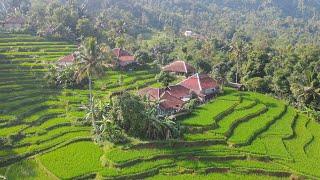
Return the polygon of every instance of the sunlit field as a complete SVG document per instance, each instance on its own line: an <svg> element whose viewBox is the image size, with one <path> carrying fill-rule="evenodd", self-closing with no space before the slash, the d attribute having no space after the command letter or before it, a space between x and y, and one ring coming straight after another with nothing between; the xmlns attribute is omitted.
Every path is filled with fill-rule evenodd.
<svg viewBox="0 0 320 180"><path fill-rule="evenodd" d="M11 179L69 179L74 178L139 179L144 178L159 179L287 179L292 176L301 176L307 179L320 179L319 163L320 159L320 126L313 120L302 114L284 102L262 94L250 92L241 92L227 88L224 94L206 104L202 105L188 115L177 119L186 130L182 138L178 140L166 141L139 142L125 146L97 146L91 139L91 127L81 125L81 120L85 113L80 107L88 102L88 92L86 88L80 89L55 89L47 87L44 77L48 63L54 63L62 56L70 54L78 48L74 45L66 42L57 42L22 34L1 34L0 43L0 174ZM94 81L94 96L102 100L109 101L109 96L114 92L126 90L134 93L139 89L148 86L157 86L154 72L147 70L134 71L130 72L110 70L101 78Z"/></svg>

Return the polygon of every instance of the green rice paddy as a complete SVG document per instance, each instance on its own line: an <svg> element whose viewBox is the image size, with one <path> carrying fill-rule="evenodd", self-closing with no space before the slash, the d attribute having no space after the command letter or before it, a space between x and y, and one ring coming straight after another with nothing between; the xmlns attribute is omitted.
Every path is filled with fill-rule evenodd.
<svg viewBox="0 0 320 180"><path fill-rule="evenodd" d="M92 179L140 179L144 178L155 179L287 179L291 176L299 176L309 179L320 179L319 167L320 157L320 125L281 101L259 93L243 92L226 89L225 94L210 102L201 106L189 115L176 119L185 127L186 131L181 139L164 142L137 142L128 146L98 146L91 141L91 128L87 126L81 126L76 122L85 115L80 106L87 103L88 93L86 89L72 89L62 90L49 88L45 86L44 74L47 70L47 64L55 62L61 56L66 55L77 49L76 45L65 42L53 42L37 37L21 34L1 34L0 43L0 180L3 175L9 179L71 179L75 178ZM114 71L109 70L103 78L95 80L94 87L95 97L105 101L109 101L109 96L114 92L125 90L134 91L147 86L158 86L154 72L148 70L128 72Z"/></svg>

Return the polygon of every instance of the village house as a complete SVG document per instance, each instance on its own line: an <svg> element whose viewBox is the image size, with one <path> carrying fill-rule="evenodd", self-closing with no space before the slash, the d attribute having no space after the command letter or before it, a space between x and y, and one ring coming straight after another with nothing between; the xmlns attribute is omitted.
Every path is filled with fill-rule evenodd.
<svg viewBox="0 0 320 180"><path fill-rule="evenodd" d="M185 31L184 36L188 37L192 37L194 33L191 31Z"/></svg>
<svg viewBox="0 0 320 180"><path fill-rule="evenodd" d="M193 38L199 40L207 40L207 37L200 34L196 33L192 31L185 31L184 34L185 37Z"/></svg>
<svg viewBox="0 0 320 180"><path fill-rule="evenodd" d="M127 66L132 65L136 65L136 62L133 56L128 52L124 50L119 48L116 48L112 50L113 54L114 54L118 61L117 64L113 64L112 66L117 65L115 66L119 66L122 70L123 69L127 68ZM57 63L57 66L61 68L67 67L74 64L76 59L76 52L60 58Z"/></svg>
<svg viewBox="0 0 320 180"><path fill-rule="evenodd" d="M196 94L200 101L204 102L209 100L213 98L217 94L219 93L220 87L218 82L206 74L201 74L197 73L185 80L179 83L179 85L183 86L189 89Z"/></svg>
<svg viewBox="0 0 320 180"><path fill-rule="evenodd" d="M63 57L58 60L57 65L59 68L63 68L73 65L75 63L76 57L75 53L73 53L69 55Z"/></svg>
<svg viewBox="0 0 320 180"><path fill-rule="evenodd" d="M1 27L8 30L18 30L22 29L25 23L25 19L21 17L18 16L16 17L13 16L11 17L6 18L2 23L1 21Z"/></svg>
<svg viewBox="0 0 320 180"><path fill-rule="evenodd" d="M162 70L166 72L174 73L178 75L182 75L187 77L194 74L196 71L196 69L192 66L184 61L178 60L171 63L170 64L163 67Z"/></svg>
<svg viewBox="0 0 320 180"><path fill-rule="evenodd" d="M182 86L178 85L176 86L172 86L165 88L146 88L139 91L138 94L143 97L145 97L150 101L155 103L159 101L159 105L158 110L159 115L170 115L182 110L184 104L188 102L187 101L191 99L190 95L189 90Z"/></svg>
<svg viewBox="0 0 320 180"><path fill-rule="evenodd" d="M132 55L128 52L120 48L117 48L113 49L113 52L116 57L118 61L118 66L122 69L123 69L130 65L135 65L138 63L135 60L134 56Z"/></svg>
<svg viewBox="0 0 320 180"><path fill-rule="evenodd" d="M244 91L245 90L245 86L242 84L230 82L229 83L228 81L227 86L237 89L239 91Z"/></svg>
<svg viewBox="0 0 320 180"><path fill-rule="evenodd" d="M178 84L164 88L150 88L150 87L143 89L138 92L138 95L148 98L151 102L159 102L159 115L171 115L176 113L182 110L185 104L189 102L192 99L197 98L201 102L205 102L211 99L216 96L219 91L219 84L212 78L205 74L195 74Z"/></svg>

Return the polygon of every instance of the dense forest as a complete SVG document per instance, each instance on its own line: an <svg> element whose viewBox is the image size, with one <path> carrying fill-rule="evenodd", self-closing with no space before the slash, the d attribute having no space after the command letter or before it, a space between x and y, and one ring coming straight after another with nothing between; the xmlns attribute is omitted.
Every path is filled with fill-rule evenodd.
<svg viewBox="0 0 320 180"><path fill-rule="evenodd" d="M319 43L320 13L320 3L315 0L299 0L287 1L265 0L261 1L255 0L217 0L213 1L203 0L198 1L186 0L177 0L173 1L165 0L142 0L138 1L130 0L93 0L87 1L81 0L75 1L65 1L64 4L76 4L82 12L79 14L83 17L85 12L95 23L103 28L110 28L112 22L120 21L125 22L127 27L132 31L128 32L135 35L154 29L159 30L169 29L178 34L182 31L189 29L211 37L213 36L223 40L232 38L233 34L237 31L244 31L249 38L265 37L268 38L276 38L287 43L308 42ZM54 15L54 10L58 5L52 0L43 1L35 0L6 0L2 2L1 10L3 19L5 13L18 13L27 14L31 17L30 22L33 26L43 29L56 26L58 22L53 22L43 17L44 13L50 15ZM46 8L47 12L40 13L41 6ZM75 27L75 23L69 23L71 30ZM76 14L68 14L71 17ZM34 19L38 14L38 19ZM47 2L50 2L49 6Z"/></svg>
<svg viewBox="0 0 320 180"><path fill-rule="evenodd" d="M196 66L199 70L210 73L217 78L244 84L249 90L269 93L279 98L285 99L295 106L312 113L314 117L319 117L320 97L320 59L320 3L316 0L286 0L282 1L272 0L201 0L197 1L189 0L95 0L70 0L66 1L50 0L3 0L0 7L0 20L4 21L9 17L21 17L25 19L26 23L24 31L37 35L55 39L61 39L76 42L88 36L96 36L99 42L107 45L111 48L122 47L137 54L146 53L162 66L176 59L184 59ZM187 30L192 30L202 38L185 38L182 33Z"/></svg>

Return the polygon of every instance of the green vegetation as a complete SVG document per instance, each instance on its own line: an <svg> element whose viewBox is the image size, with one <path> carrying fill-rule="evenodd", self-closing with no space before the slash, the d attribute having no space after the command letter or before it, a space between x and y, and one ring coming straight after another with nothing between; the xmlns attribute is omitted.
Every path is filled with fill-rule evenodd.
<svg viewBox="0 0 320 180"><path fill-rule="evenodd" d="M149 178L155 180L169 179L182 180L188 179L199 180L205 180L218 179L222 180L227 179L238 179L257 180L266 180L264 179L275 180L282 179L282 178L277 178L266 176L250 175L246 175L238 173L228 173L224 174L214 173L213 174L205 175L186 174L178 175L170 175L172 176L166 175L158 175L153 178Z"/></svg>
<svg viewBox="0 0 320 180"><path fill-rule="evenodd" d="M190 114L177 118L182 125L181 129L186 131L181 139L167 140L144 141L130 137L130 143L122 146L106 144L100 147L92 142L92 128L82 120L86 113L80 106L88 104L88 91L84 89L56 89L48 87L43 77L49 62L55 62L61 54L66 55L75 50L76 46L63 42L53 42L40 38L36 38L28 35L8 34L7 38L0 38L0 174L12 179L65 179L78 177L83 178L109 178L120 177L124 179L136 179L147 178L162 179L166 178L187 179L232 179L237 178L244 179L287 179L291 176L301 176L307 179L318 179L320 175L317 165L320 160L319 152L320 142L320 127L316 121L297 111L283 101L262 94L250 92L239 92L225 87L223 94L209 102L198 107ZM148 85L158 86L155 77L156 73L152 70L123 71L109 70L101 78L95 79L92 90L94 97L108 103L111 94L124 90L129 90L133 92ZM9 52L6 42L12 46L22 46ZM129 110L122 114L130 114ZM68 48L62 50L64 46ZM134 119L139 122L139 118Z"/></svg>
<svg viewBox="0 0 320 180"><path fill-rule="evenodd" d="M70 178L91 173L96 172L102 169L100 158L102 154L102 150L96 145L91 142L78 142L80 143L75 143L46 154L39 157L39 159L44 166L50 171L57 176L64 179Z"/></svg>
<svg viewBox="0 0 320 180"><path fill-rule="evenodd" d="M132 0L119 1L113 0L99 0L91 2L82 0L45 2L40 0L20 0L16 2L9 0L2 0L0 7L0 22L18 19L22 26L14 28L4 23L0 30L12 30L36 34L51 39L59 39L75 43L88 37L95 37L99 43L111 48L120 47L130 51L140 64L153 63L154 67L167 64L175 59L183 59L194 65L200 72L210 73L223 82L233 82L245 84L249 90L272 94L301 109L310 111L310 116L314 117L320 121L320 92L319 55L320 6L317 0L268 1L250 0L228 0L224 1L190 0L156 0L145 2L139 2ZM25 66L30 65L34 70L41 71L42 64L31 64L28 58L36 58L43 56L37 60L53 60L73 50L73 46L67 43L52 43L40 37L35 38L24 35L18 35L2 34L0 44L1 52L8 57L17 56ZM3 65L2 69L12 69L15 65ZM181 36L185 31L190 31L188 37ZM128 3L135 8L127 8ZM198 7L193 9L189 7Z"/></svg>
<svg viewBox="0 0 320 180"><path fill-rule="evenodd" d="M32 180L34 179L39 180L54 179L54 176L53 176L39 165L34 159L30 159L30 160L21 161L8 167L3 175L4 175L9 179L21 179Z"/></svg>
<svg viewBox="0 0 320 180"><path fill-rule="evenodd" d="M222 113L229 110L233 110L234 107L238 104L240 100L230 101L226 100L230 98L233 100L234 96L226 96L224 97L218 98L214 101L204 105L199 108L193 112L192 112L191 116L187 118L182 121L182 124L186 125L199 126L207 126L214 125L219 115L223 115Z"/></svg>

